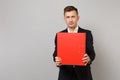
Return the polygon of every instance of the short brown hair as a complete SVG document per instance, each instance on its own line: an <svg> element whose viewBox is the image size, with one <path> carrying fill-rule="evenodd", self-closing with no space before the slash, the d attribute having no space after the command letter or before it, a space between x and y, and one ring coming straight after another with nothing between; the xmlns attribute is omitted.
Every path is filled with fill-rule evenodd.
<svg viewBox="0 0 120 80"><path fill-rule="evenodd" d="M66 12L75 11L76 11L77 15L78 13L78 11L76 7L72 6L66 6L64 9L64 16Z"/></svg>

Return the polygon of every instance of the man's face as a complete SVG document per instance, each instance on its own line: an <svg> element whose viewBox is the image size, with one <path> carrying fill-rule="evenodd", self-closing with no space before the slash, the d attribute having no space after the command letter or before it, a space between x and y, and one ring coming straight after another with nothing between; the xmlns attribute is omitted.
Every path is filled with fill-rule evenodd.
<svg viewBox="0 0 120 80"><path fill-rule="evenodd" d="M72 10L74 11L66 12L65 11L64 18L64 19L66 23L69 28L75 28L77 25L77 23L79 19L78 13L77 15L76 11Z"/></svg>

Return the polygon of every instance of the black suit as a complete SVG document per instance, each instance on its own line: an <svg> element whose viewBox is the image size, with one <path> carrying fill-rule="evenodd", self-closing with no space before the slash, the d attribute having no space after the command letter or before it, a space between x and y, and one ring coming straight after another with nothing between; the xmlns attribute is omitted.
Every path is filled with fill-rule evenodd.
<svg viewBox="0 0 120 80"><path fill-rule="evenodd" d="M59 69L59 75L58 80L93 80L92 77L91 72L90 65L94 59L95 58L95 54L93 44L93 38L91 32L91 31L83 29L79 27L78 32L78 33L81 32L85 32L86 34L86 52L89 56L91 60L90 64L87 64L87 66L75 66L75 67L72 65L63 65L59 67L60 71ZM55 62L55 57L57 56L57 52L56 54L57 50L57 38L55 38L55 50L53 54L53 58ZM65 30L61 31L62 32L68 32L66 28Z"/></svg>

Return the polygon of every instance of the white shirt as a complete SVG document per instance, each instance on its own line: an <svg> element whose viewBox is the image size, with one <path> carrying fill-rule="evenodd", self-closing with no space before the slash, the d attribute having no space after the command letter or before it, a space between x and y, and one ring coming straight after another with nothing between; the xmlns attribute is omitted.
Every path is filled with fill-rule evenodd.
<svg viewBox="0 0 120 80"><path fill-rule="evenodd" d="M68 33L77 33L78 31L78 26L73 30L75 31L71 32L69 28L67 28L68 32Z"/></svg>

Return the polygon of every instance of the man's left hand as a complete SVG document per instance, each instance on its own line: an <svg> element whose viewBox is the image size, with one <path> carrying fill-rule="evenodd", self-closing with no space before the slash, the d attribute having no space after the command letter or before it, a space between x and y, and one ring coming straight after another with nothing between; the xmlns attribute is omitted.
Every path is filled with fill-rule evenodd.
<svg viewBox="0 0 120 80"><path fill-rule="evenodd" d="M86 66L88 63L90 63L91 60L89 56L87 55L89 54L84 54L84 57L82 59Z"/></svg>

